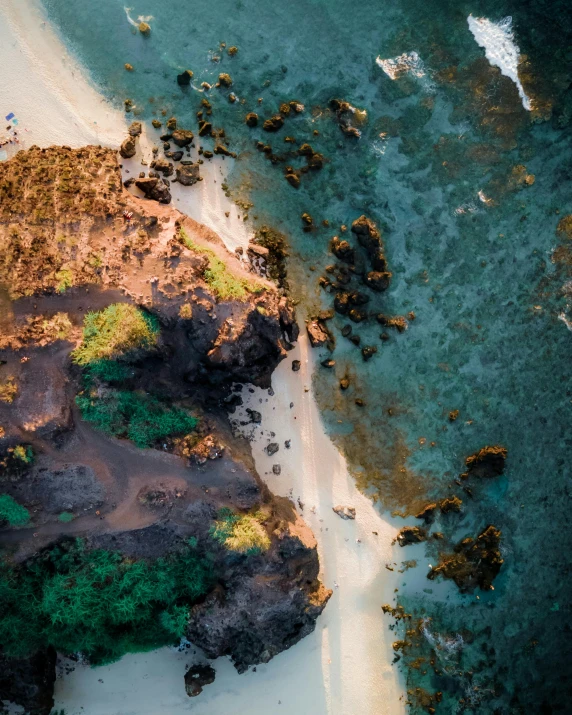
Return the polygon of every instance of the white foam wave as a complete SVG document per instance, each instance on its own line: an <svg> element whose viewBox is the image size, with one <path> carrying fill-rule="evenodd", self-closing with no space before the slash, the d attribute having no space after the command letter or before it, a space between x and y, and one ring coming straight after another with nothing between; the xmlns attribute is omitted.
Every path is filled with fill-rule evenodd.
<svg viewBox="0 0 572 715"><path fill-rule="evenodd" d="M123 7L126 14L128 22L134 27L138 28L141 22L148 22L154 18L150 15L148 16L141 16L143 15L138 16L137 21L133 20L129 13L134 8Z"/></svg>
<svg viewBox="0 0 572 715"><path fill-rule="evenodd" d="M518 75L518 67L520 55L520 51L515 41L512 26L512 17L506 17L497 23L483 17L476 18L469 14L467 20L470 30L479 46L485 48L485 55L489 62L500 69L502 74L508 77L515 83L524 108L529 111L533 108L530 98L526 94Z"/></svg>

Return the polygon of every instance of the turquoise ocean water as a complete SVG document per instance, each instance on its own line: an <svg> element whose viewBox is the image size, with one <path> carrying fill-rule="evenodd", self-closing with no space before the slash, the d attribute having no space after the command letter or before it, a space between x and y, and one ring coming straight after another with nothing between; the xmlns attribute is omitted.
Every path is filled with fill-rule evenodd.
<svg viewBox="0 0 572 715"><path fill-rule="evenodd" d="M554 249L572 239L555 229L572 208L570 129L572 121L572 11L567 2L405 0L381 1L298 0L278 4L269 0L138 0L130 3L130 17L151 16L149 38L135 32L119 0L43 0L48 16L103 91L119 106L130 97L143 120L176 115L179 125L196 131L201 98L209 96L214 126L224 127L229 148L238 153L228 181L231 194L254 203L249 215L255 225L272 225L286 234L290 246L289 281L304 314L332 306L333 295L319 289L318 278L333 261L329 240L364 212L381 226L393 282L386 293L374 295L353 279L351 286L369 293L368 311L416 316L404 333L388 330L389 341L379 339L383 329L373 318L352 327L363 345L378 347L373 359L363 362L360 349L340 334L348 319L339 315L329 324L336 339L334 370L318 370L314 384L330 434L347 454L358 479L386 510L409 514L429 499L458 494L463 500L462 513L444 516L438 527L452 543L493 523L502 530L503 565L493 591L440 601L430 590L419 595L402 588L398 602L426 626L397 666L406 668L409 688L443 693L441 703L427 705L413 693L412 712L535 713L572 712L571 671L570 478L572 395L570 375L572 337L564 321L570 295L570 263L554 261ZM537 111L525 112L514 84L489 64L467 27L470 13L497 22L512 15L516 41L526 59L521 69L526 91L536 100ZM509 450L505 475L474 487L472 498L454 483L467 455L487 444L502 444ZM276 157L292 149L285 136L309 143L327 159L323 169L303 175L299 191L284 181L284 165L303 166L303 157L272 163L254 142L270 143ZM267 119L290 99L304 104L304 112L289 117L276 135L245 127L244 116L250 110ZM344 99L367 114L357 139L344 136L327 104L332 98ZM176 75L192 68L195 88L227 71L233 79L232 90L179 88ZM416 52L415 70L392 80L375 61ZM302 212L311 213L317 230L303 232ZM347 373L352 384L342 393L337 381ZM450 410L460 410L455 423L448 420ZM230 58L225 50L234 44L239 52ZM432 545L427 554L435 560L438 546Z"/></svg>

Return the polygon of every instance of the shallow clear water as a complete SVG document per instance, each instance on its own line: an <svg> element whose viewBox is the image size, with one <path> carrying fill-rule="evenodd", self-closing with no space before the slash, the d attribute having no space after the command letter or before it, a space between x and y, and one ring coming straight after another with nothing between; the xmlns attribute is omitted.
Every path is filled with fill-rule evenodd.
<svg viewBox="0 0 572 715"><path fill-rule="evenodd" d="M571 212L568 86L572 80L570 44L571 12L564 3L414 1L342 3L337 0L276 3L247 0L185 3L181 0L138 0L129 15L153 16L148 39L134 31L119 1L44 0L48 15L103 89L119 106L130 97L143 119L175 115L180 125L195 130L201 81L215 82L220 72L229 72L238 101L230 104L227 90L210 90L214 126L225 127L229 148L239 153L228 180L232 196L251 200L250 220L275 226L287 235L291 248L290 284L307 311L330 307L334 296L320 290L316 281L333 259L328 246L332 236L364 212L380 224L393 280L387 294L373 295L368 308L391 314L416 313L407 331L382 342L376 320L354 326L364 345L375 345L379 352L366 364L355 346L341 336L342 315L330 322L336 336L335 369L317 372L315 387L329 431L347 454L359 480L385 508L410 514L429 498L458 493L464 500L463 513L445 518L440 529L455 541L492 523L502 529L504 563L493 592L440 602L427 593L400 592L399 600L412 614L433 618L426 633L463 634L463 644L449 651L427 636L406 659L449 653L439 676L428 663L408 671L410 684L444 692L437 712L551 712L570 697L570 498L570 333L557 315L566 308L566 268L551 262L551 252L563 239L555 234L559 219ZM467 27L468 13L498 21L511 14L518 44L531 63L526 88L542 108L534 116L524 110L515 85L489 64ZM284 181L283 164L274 165L254 147L257 139L271 142L275 155L288 150L284 136L307 142L329 159L322 171L304 175L298 192ZM453 484L468 454L491 442L505 445L510 452L504 476L475 488L473 500ZM345 138L327 106L332 97L344 98L367 113L360 140ZM292 98L306 105L303 113L287 119L277 135L244 126L245 112L256 111L266 119ZM413 52L420 56L416 71L392 80L375 61ZM175 75L187 68L194 70L193 88L179 89ZM300 215L308 210L318 230L304 234ZM351 377L351 389L341 393L337 382L347 372ZM240 48L236 57L229 57L219 43ZM459 409L459 420L449 423L448 412ZM131 74L123 69L125 61L136 67ZM355 406L355 397L365 399L366 407Z"/></svg>

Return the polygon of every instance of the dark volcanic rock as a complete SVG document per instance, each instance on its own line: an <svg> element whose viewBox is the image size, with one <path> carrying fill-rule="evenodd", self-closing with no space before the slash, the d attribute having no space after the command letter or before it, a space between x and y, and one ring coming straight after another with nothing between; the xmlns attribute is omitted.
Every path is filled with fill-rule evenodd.
<svg viewBox="0 0 572 715"><path fill-rule="evenodd" d="M482 478L487 478L497 476L503 473L508 452L507 449L499 445L487 446L466 458L467 472L461 476L465 477L472 476Z"/></svg>
<svg viewBox="0 0 572 715"><path fill-rule="evenodd" d="M161 179L155 178L144 178L135 180L135 185L144 192L146 198L154 200L160 203L167 204L171 202L171 195L168 188Z"/></svg>
<svg viewBox="0 0 572 715"><path fill-rule="evenodd" d="M443 557L438 565L429 572L427 577L432 580L439 575L453 580L461 592L472 592L477 586L483 590L491 590L493 580L498 574L503 563L500 551L500 543L501 531L492 525L488 525L475 539L469 537L464 539L455 546L453 555Z"/></svg>
<svg viewBox="0 0 572 715"><path fill-rule="evenodd" d="M336 235L331 242L331 248L332 252L338 259L350 264L355 263L355 252L348 241L339 239Z"/></svg>
<svg viewBox="0 0 572 715"><path fill-rule="evenodd" d="M292 371L296 372L300 370L301 368L301 364L300 360L293 360L292 363Z"/></svg>
<svg viewBox="0 0 572 715"><path fill-rule="evenodd" d="M27 715L50 715L54 704L53 693L56 676L56 651L49 647L46 651L41 651L28 658L18 659L11 659L0 653L0 704L5 700L21 706Z"/></svg>
<svg viewBox="0 0 572 715"><path fill-rule="evenodd" d="M243 672L251 665L268 662L274 656L293 645L314 630L316 620L332 593L317 582L318 566L315 540L305 526L297 532L283 531L268 557L247 569L238 566L230 570L219 593L214 593L192 609L186 635L193 644L203 649L209 659L229 654L238 672Z"/></svg>
<svg viewBox="0 0 572 715"><path fill-rule="evenodd" d="M179 147L185 147L190 145L194 139L194 135L192 131L188 130L176 129L172 134L172 141Z"/></svg>
<svg viewBox="0 0 572 715"><path fill-rule="evenodd" d="M120 154L123 158L132 158L136 153L136 142L134 136L128 136L122 143L119 150Z"/></svg>
<svg viewBox="0 0 572 715"><path fill-rule="evenodd" d="M423 542L427 540L427 533L425 529L418 527L404 526L399 532L396 538L397 541L401 547L412 544Z"/></svg>
<svg viewBox="0 0 572 715"><path fill-rule="evenodd" d="M185 675L185 690L190 697L198 696L202 692L203 687L214 682L216 674L216 671L209 665L192 665Z"/></svg>
<svg viewBox="0 0 572 715"><path fill-rule="evenodd" d="M374 250L381 247L381 234L375 223L364 215L362 215L352 223L351 230L353 233L357 235L360 245L369 250Z"/></svg>
<svg viewBox="0 0 572 715"><path fill-rule="evenodd" d="M377 292L384 292L389 286L392 274L388 272L371 271L366 275L364 280L367 286Z"/></svg>
<svg viewBox="0 0 572 715"><path fill-rule="evenodd" d="M423 519L426 524L429 524L433 522L435 518L435 514L438 507L437 503L430 503L423 508L419 513L414 516L418 519Z"/></svg>
<svg viewBox="0 0 572 715"><path fill-rule="evenodd" d="M191 82L194 73L190 70L186 70L177 76L177 82L179 86L189 86Z"/></svg>
<svg viewBox="0 0 572 715"><path fill-rule="evenodd" d="M192 186L200 180L200 173L199 175L200 165L197 163L194 164L181 166L176 168L176 178L179 183L185 186Z"/></svg>

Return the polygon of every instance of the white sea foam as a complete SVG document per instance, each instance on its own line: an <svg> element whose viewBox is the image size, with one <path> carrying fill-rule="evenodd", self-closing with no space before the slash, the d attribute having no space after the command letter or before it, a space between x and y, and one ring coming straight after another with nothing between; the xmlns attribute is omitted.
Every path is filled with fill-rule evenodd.
<svg viewBox="0 0 572 715"><path fill-rule="evenodd" d="M147 23L154 18L150 15L148 16L141 16L143 15L138 16L137 21L132 19L129 13L133 8L123 7L126 14L128 22L134 27L138 28L140 23L143 22Z"/></svg>
<svg viewBox="0 0 572 715"><path fill-rule="evenodd" d="M479 46L485 48L485 55L489 62L500 69L502 74L508 77L515 83L524 108L529 111L533 108L530 98L526 94L518 75L518 67L520 55L520 51L515 41L512 25L512 17L506 17L499 22L495 23L484 17L476 18L469 14L467 20L470 30Z"/></svg>

